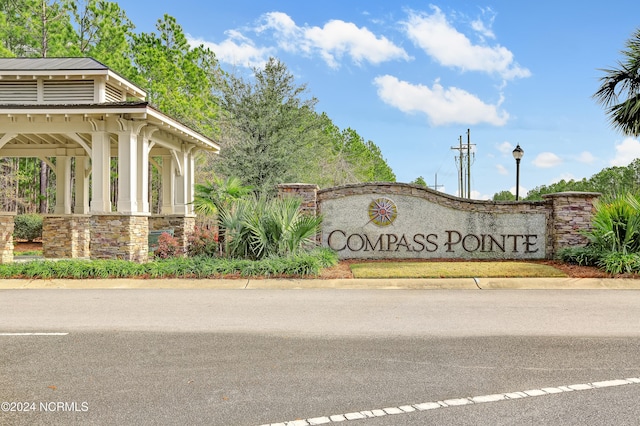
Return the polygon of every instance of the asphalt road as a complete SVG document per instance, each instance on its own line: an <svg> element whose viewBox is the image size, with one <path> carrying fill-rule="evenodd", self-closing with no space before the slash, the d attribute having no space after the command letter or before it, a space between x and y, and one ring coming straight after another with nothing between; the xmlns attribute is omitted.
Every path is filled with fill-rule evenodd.
<svg viewBox="0 0 640 426"><path fill-rule="evenodd" d="M640 291L603 291L305 290L3 290L0 297L0 425L55 424L217 425L310 424L310 419L321 424L363 425L594 424L637 425L640 421L640 382L615 380L640 377ZM437 402L440 408L420 410Z"/></svg>

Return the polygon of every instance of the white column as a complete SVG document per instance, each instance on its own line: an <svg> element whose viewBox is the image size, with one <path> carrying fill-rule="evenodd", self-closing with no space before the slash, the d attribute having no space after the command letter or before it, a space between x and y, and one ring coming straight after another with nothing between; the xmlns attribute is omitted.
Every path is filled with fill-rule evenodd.
<svg viewBox="0 0 640 426"><path fill-rule="evenodd" d="M182 174L178 174L176 177L175 194L175 202L174 213L179 214L187 214L187 198L189 190L188 187L189 176L188 169L188 154L181 151L178 155L178 159L181 163Z"/></svg>
<svg viewBox="0 0 640 426"><path fill-rule="evenodd" d="M56 159L56 167L55 171L56 175L56 202L54 210L54 214L71 214L71 164L70 157L64 156L58 156Z"/></svg>
<svg viewBox="0 0 640 426"><path fill-rule="evenodd" d="M110 147L109 134L106 132L96 132L92 134L92 147L91 151L92 155L91 161L92 167L92 181L91 185L92 193L90 208L92 213L100 213L111 212L110 189Z"/></svg>
<svg viewBox="0 0 640 426"><path fill-rule="evenodd" d="M75 197L74 214L87 214L89 211L89 177L87 171L90 166L88 157L75 157Z"/></svg>
<svg viewBox="0 0 640 426"><path fill-rule="evenodd" d="M161 214L174 214L174 200L175 178L175 166L173 157L169 155L170 156L162 156L162 174L161 178L162 196L162 203Z"/></svg>
<svg viewBox="0 0 640 426"><path fill-rule="evenodd" d="M186 199L187 203L186 208L187 206L186 213L189 214L194 214L194 204L193 206L194 198L195 170L195 155L196 151L194 150L189 152L187 160L187 167L185 173L187 176L186 182L187 188Z"/></svg>
<svg viewBox="0 0 640 426"><path fill-rule="evenodd" d="M137 145L138 139L137 134L131 129L118 132L118 188L117 211L123 213L133 213L138 211L137 200L137 186L136 179L138 175L138 149Z"/></svg>
<svg viewBox="0 0 640 426"><path fill-rule="evenodd" d="M139 135L137 147L138 147L137 157L138 161L137 174L137 203L139 211L143 213L150 213L148 192L149 172L149 138L145 135Z"/></svg>

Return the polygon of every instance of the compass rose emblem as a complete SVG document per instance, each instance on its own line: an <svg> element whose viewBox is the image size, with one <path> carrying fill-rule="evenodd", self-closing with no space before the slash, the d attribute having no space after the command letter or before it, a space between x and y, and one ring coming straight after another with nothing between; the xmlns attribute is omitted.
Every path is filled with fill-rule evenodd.
<svg viewBox="0 0 640 426"><path fill-rule="evenodd" d="M379 198L374 200L369 204L368 213L370 220L378 226L387 226L393 223L397 216L397 206L393 201L387 198Z"/></svg>

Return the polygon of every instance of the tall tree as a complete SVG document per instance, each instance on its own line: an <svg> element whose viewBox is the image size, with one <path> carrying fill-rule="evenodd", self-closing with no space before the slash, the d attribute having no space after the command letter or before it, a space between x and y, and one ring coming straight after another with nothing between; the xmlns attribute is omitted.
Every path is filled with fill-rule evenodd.
<svg viewBox="0 0 640 426"><path fill-rule="evenodd" d="M287 69L285 64L271 57L263 69L255 68L253 82L236 76L230 76L223 90L222 105L229 115L231 122L229 130L234 132L234 139L230 140L222 147L219 162L221 173L228 176L237 176L260 192L273 192L276 184L291 180L294 175L292 165L296 164L305 144L304 140L310 133L310 128L316 126L316 122L309 119L308 112L313 110L317 100L312 97L305 97L307 90L306 85L296 85L294 77Z"/></svg>
<svg viewBox="0 0 640 426"><path fill-rule="evenodd" d="M132 79L148 91L148 100L162 111L211 137L215 137L218 131L219 101L215 93L221 84L223 73L213 52L204 46L190 47L182 28L172 16L166 15L156 23L157 33L142 33L134 36L131 51L137 74Z"/></svg>
<svg viewBox="0 0 640 426"><path fill-rule="evenodd" d="M415 180L410 183L416 185L417 185L425 187L429 187L428 186L423 176L420 176L415 179Z"/></svg>
<svg viewBox="0 0 640 426"><path fill-rule="evenodd" d="M73 30L68 12L71 6L71 0L1 0L0 5L2 16L0 23L0 32L3 36L4 48L10 51L17 56L34 57L65 56L69 42L73 37ZM40 161L39 174L39 213L47 213L49 204L49 178L51 173L45 161Z"/></svg>
<svg viewBox="0 0 640 426"><path fill-rule="evenodd" d="M493 201L515 201L515 195L509 191L505 190L498 193L494 194L493 198Z"/></svg>
<svg viewBox="0 0 640 426"><path fill-rule="evenodd" d="M628 193L640 194L640 159L636 159L627 166L617 166L606 168L586 179L565 181L564 180L548 185L541 185L529 191L526 198L528 200L541 200L544 194L570 191L587 192L598 192L602 194L604 198L611 198Z"/></svg>
<svg viewBox="0 0 640 426"><path fill-rule="evenodd" d="M78 0L70 3L75 31L73 44L69 45L68 56L92 57L126 77L133 78L135 74L131 60L130 47L134 26L127 16L124 10L120 9L117 3L103 0L86 0L82 1Z"/></svg>
<svg viewBox="0 0 640 426"><path fill-rule="evenodd" d="M614 128L627 135L636 137L640 135L640 27L626 43L626 50L622 50L623 60L618 63L619 68L603 69L606 75L600 79L601 85L594 97L598 103L602 104Z"/></svg>
<svg viewBox="0 0 640 426"><path fill-rule="evenodd" d="M396 179L395 175L382 156L380 148L371 141L365 141L354 129L348 128L342 132L344 148L344 151L347 155L348 160L354 167L356 174L360 181L366 182L375 181L387 181L394 182Z"/></svg>

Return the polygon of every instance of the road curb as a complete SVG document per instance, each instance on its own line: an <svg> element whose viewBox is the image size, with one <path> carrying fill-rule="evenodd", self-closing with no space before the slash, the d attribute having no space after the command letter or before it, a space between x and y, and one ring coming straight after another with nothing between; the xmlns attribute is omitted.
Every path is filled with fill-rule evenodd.
<svg viewBox="0 0 640 426"><path fill-rule="evenodd" d="M584 278L461 278L439 279L267 279L177 279L80 279L76 280L64 279L38 280L14 279L0 279L0 290L17 289L218 289L231 290L272 289L276 290L295 289L372 289L387 290L400 289L423 290L507 290L511 289L536 290L590 290L615 289L640 290L640 280L630 279Z"/></svg>

